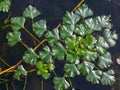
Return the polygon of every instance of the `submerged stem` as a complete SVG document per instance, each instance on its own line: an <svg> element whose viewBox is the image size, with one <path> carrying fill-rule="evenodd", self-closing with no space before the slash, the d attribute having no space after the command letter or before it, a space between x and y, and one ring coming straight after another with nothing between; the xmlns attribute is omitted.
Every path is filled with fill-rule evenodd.
<svg viewBox="0 0 120 90"><path fill-rule="evenodd" d="M40 41L30 32L28 32L30 31L25 28L22 29L29 34L32 38L38 42Z"/></svg>
<svg viewBox="0 0 120 90"><path fill-rule="evenodd" d="M0 57L0 61L6 65L6 66L11 67L4 59Z"/></svg>
<svg viewBox="0 0 120 90"><path fill-rule="evenodd" d="M26 90L27 79L27 75L26 74L25 78L23 90Z"/></svg>

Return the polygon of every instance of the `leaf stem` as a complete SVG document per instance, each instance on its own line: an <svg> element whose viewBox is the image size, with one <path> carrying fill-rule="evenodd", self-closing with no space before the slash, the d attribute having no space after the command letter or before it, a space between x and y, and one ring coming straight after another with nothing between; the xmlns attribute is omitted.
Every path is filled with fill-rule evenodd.
<svg viewBox="0 0 120 90"><path fill-rule="evenodd" d="M27 75L26 74L25 78L23 90L26 90L27 79Z"/></svg>
<svg viewBox="0 0 120 90"><path fill-rule="evenodd" d="M22 29L29 34L32 38L38 42L40 41L30 32L28 32L30 31L25 28Z"/></svg>
<svg viewBox="0 0 120 90"><path fill-rule="evenodd" d="M57 75L55 71L53 69L53 72L55 76L56 78L57 76Z"/></svg>
<svg viewBox="0 0 120 90"><path fill-rule="evenodd" d="M43 44L46 40L44 38L42 41L38 43L39 44L35 46L33 50L36 51L37 48Z"/></svg>
<svg viewBox="0 0 120 90"><path fill-rule="evenodd" d="M0 61L3 62L6 66L11 67L4 59L0 57Z"/></svg>
<svg viewBox="0 0 120 90"><path fill-rule="evenodd" d="M32 69L26 72L30 73L36 71L36 69Z"/></svg>
<svg viewBox="0 0 120 90"><path fill-rule="evenodd" d="M42 78L41 83L41 90L44 90L44 82Z"/></svg>
<svg viewBox="0 0 120 90"><path fill-rule="evenodd" d="M15 86L13 81L12 80L11 84L13 88L13 90L16 90Z"/></svg>
<svg viewBox="0 0 120 90"><path fill-rule="evenodd" d="M27 50L29 48L24 42L20 41L19 41L21 45L23 45Z"/></svg>
<svg viewBox="0 0 120 90"><path fill-rule="evenodd" d="M71 88L73 88L72 82L70 78L68 78Z"/></svg>
<svg viewBox="0 0 120 90"><path fill-rule="evenodd" d="M6 90L8 90L8 83L6 81Z"/></svg>

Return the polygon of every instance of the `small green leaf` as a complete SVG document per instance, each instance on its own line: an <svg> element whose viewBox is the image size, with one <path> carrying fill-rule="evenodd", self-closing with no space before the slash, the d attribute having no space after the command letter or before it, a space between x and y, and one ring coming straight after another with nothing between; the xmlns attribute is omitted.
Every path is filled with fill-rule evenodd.
<svg viewBox="0 0 120 90"><path fill-rule="evenodd" d="M65 41L66 45L66 48L70 50L74 49L74 48L76 44L76 36L72 36L68 38L67 37Z"/></svg>
<svg viewBox="0 0 120 90"><path fill-rule="evenodd" d="M105 39L104 37L99 36L98 43L100 45L104 48L108 49L109 48L109 44L108 43Z"/></svg>
<svg viewBox="0 0 120 90"><path fill-rule="evenodd" d="M97 52L88 50L83 50L82 49L81 54L83 54L83 58L88 61L95 61L98 55L97 56Z"/></svg>
<svg viewBox="0 0 120 90"><path fill-rule="evenodd" d="M13 17L15 18L11 18L11 25L13 30L16 31L20 30L20 29L24 28L25 18L23 17Z"/></svg>
<svg viewBox="0 0 120 90"><path fill-rule="evenodd" d="M37 75L43 75L41 76L45 79L48 79L50 77L50 73L48 71L48 67L46 63L45 65L42 61L38 61L36 64L36 66L38 70L37 71Z"/></svg>
<svg viewBox="0 0 120 90"><path fill-rule="evenodd" d="M55 67L54 64L50 63L48 67L49 67L49 71L53 71Z"/></svg>
<svg viewBox="0 0 120 90"><path fill-rule="evenodd" d="M90 73L90 71L94 69L95 65L90 62L87 61L83 61L83 63L77 65L78 69L82 74L86 75Z"/></svg>
<svg viewBox="0 0 120 90"><path fill-rule="evenodd" d="M86 45L88 48L89 49L93 49L95 45L96 41L97 42L96 38L92 35L87 35L86 38Z"/></svg>
<svg viewBox="0 0 120 90"><path fill-rule="evenodd" d="M20 66L18 66L14 73L14 76L12 76L16 79L20 80L20 76L23 75L27 75L27 72L21 64Z"/></svg>
<svg viewBox="0 0 120 90"><path fill-rule="evenodd" d="M8 12L11 4L10 0L1 0L0 3L0 11L7 12Z"/></svg>
<svg viewBox="0 0 120 90"><path fill-rule="evenodd" d="M52 57L52 55L49 47L47 46L45 46L42 51L39 52L39 55L41 59L47 63L53 62Z"/></svg>
<svg viewBox="0 0 120 90"><path fill-rule="evenodd" d="M60 39L59 36L59 30L57 29L53 29L55 30L49 31L45 34L47 35L45 35L49 43L55 43Z"/></svg>
<svg viewBox="0 0 120 90"><path fill-rule="evenodd" d="M6 35L6 37L8 40L8 44L11 46L13 46L18 43L21 39L21 37L20 39L21 33L16 31L15 32L11 32Z"/></svg>
<svg viewBox="0 0 120 90"><path fill-rule="evenodd" d="M65 49L61 43L57 43L53 46L52 51L53 55L59 60L63 60L64 58L65 53Z"/></svg>
<svg viewBox="0 0 120 90"><path fill-rule="evenodd" d="M38 37L41 37L47 29L46 25L46 21L44 20L40 20L36 22L35 22L32 26L35 33Z"/></svg>
<svg viewBox="0 0 120 90"><path fill-rule="evenodd" d="M109 54L108 52L103 55L99 57L98 65L101 69L110 67L112 63L110 52Z"/></svg>
<svg viewBox="0 0 120 90"><path fill-rule="evenodd" d="M58 90L67 90L70 86L68 82L66 81L64 77L54 77L54 81L53 79L55 89Z"/></svg>
<svg viewBox="0 0 120 90"><path fill-rule="evenodd" d="M78 8L75 12L75 13L79 15L83 18L85 18L93 15L93 13L91 9L89 9L87 5L84 4Z"/></svg>
<svg viewBox="0 0 120 90"><path fill-rule="evenodd" d="M101 27L99 23L96 19L92 18L88 18L90 19L87 19L83 22L86 24L90 30L96 31L100 31L101 29Z"/></svg>
<svg viewBox="0 0 120 90"><path fill-rule="evenodd" d="M26 63L32 64L30 65L35 65L37 60L38 56L34 51L32 48L30 48L25 52L25 56L24 54L23 58Z"/></svg>
<svg viewBox="0 0 120 90"><path fill-rule="evenodd" d="M80 16L76 14L75 14L72 12L66 12L66 16L65 14L63 21L63 24L67 24L74 25L80 20Z"/></svg>
<svg viewBox="0 0 120 90"><path fill-rule="evenodd" d="M81 25L76 25L75 32L75 33L79 35L84 36L88 34L90 34L94 31L92 30L85 24L79 24Z"/></svg>
<svg viewBox="0 0 120 90"><path fill-rule="evenodd" d="M32 19L38 16L40 13L36 8L30 5L24 10L23 15L24 17L31 18Z"/></svg>
<svg viewBox="0 0 120 90"><path fill-rule="evenodd" d="M66 57L66 61L73 64L78 64L79 62L79 58L76 52L74 51L70 51L70 49L67 53Z"/></svg>
<svg viewBox="0 0 120 90"><path fill-rule="evenodd" d="M96 45L96 49L99 54L104 54L106 51L107 50L98 43Z"/></svg>
<svg viewBox="0 0 120 90"><path fill-rule="evenodd" d="M116 44L116 40L118 39L117 33L116 35L115 31L112 32L111 30L107 29L105 31L105 36L106 40L109 44L111 47L115 45Z"/></svg>
<svg viewBox="0 0 120 90"><path fill-rule="evenodd" d="M110 17L111 16L103 16L105 15L96 17L96 19L99 23L99 25L103 28L111 28L112 26L110 20L111 22Z"/></svg>
<svg viewBox="0 0 120 90"><path fill-rule="evenodd" d="M75 76L80 74L80 73L75 64L65 64L64 68L65 74L66 72L67 77L75 77Z"/></svg>
<svg viewBox="0 0 120 90"><path fill-rule="evenodd" d="M114 71L112 70L108 70L107 72L103 72L101 82L103 85L111 85L115 83Z"/></svg>
<svg viewBox="0 0 120 90"><path fill-rule="evenodd" d="M73 31L75 30L75 26L73 25L62 25L60 31L60 35L62 39L65 39L71 35L73 35Z"/></svg>
<svg viewBox="0 0 120 90"><path fill-rule="evenodd" d="M86 77L87 80L95 84L99 84L100 82L99 81L101 78L102 72L99 70L94 71L96 70L92 70Z"/></svg>

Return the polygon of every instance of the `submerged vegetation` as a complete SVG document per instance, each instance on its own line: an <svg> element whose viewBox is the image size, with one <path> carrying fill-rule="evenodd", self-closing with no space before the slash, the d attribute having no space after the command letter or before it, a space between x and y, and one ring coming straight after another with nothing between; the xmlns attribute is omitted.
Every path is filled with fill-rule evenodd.
<svg viewBox="0 0 120 90"><path fill-rule="evenodd" d="M116 32L112 30L112 26L110 16L104 16L106 15L101 16L93 17L93 11L85 4L83 4L75 10L71 12L67 11L60 26L52 30L48 30L47 26L46 25L46 20L35 20L33 19L41 14L36 7L31 6L33 5L28 5L24 11L23 10L23 15L19 17L14 17L10 18L10 26L13 30L7 34L6 37L8 41L8 44L12 47L18 44L19 43L25 47L26 49L25 53L20 61L15 65L7 69L0 72L0 75L4 75L6 73L10 73L12 70L14 73L13 78L20 80L20 79L29 74L29 72L36 71L36 74L40 76L42 78L46 80L50 78L52 72L54 75L53 80L54 84L54 88L57 90L65 90L69 88L75 89L73 85L72 87L72 83L70 79L75 77L75 76L83 74L86 78L86 80L90 81L92 83L96 84L111 85L115 83L115 79L114 72L113 70L109 68L112 64L111 55L108 51L109 48L114 46L116 42L117 38L117 36ZM33 41L38 44L33 48L28 46L27 43L25 44L21 35L24 33L27 33L33 40ZM8 0L1 0L0 3L0 11L7 12L8 12L10 5L10 1ZM59 68L63 69L63 75L59 77L55 71L56 69L56 63L57 61L61 62L64 62L64 66ZM31 32L25 27L25 23L27 23L27 19L31 20L32 32ZM34 67L32 70L27 70L21 63L23 62L29 64Z"/></svg>

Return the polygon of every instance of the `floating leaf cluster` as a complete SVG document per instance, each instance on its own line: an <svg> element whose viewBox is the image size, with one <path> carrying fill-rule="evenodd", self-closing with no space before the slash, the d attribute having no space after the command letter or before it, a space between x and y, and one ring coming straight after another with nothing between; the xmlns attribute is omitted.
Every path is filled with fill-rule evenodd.
<svg viewBox="0 0 120 90"><path fill-rule="evenodd" d="M0 11L7 12L8 12L11 4L10 0L0 0Z"/></svg>
<svg viewBox="0 0 120 90"><path fill-rule="evenodd" d="M54 77L54 80L53 80L55 87L56 90L65 90L69 88L70 86L69 81L68 83L67 78L72 78L78 75L82 74L86 76L86 80L90 81L91 83L95 83L99 84L100 83L104 85L110 85L114 83L115 82L114 71L108 68L111 66L112 62L110 53L108 51L109 48L115 45L117 38L117 34L112 29L111 31L112 27L110 17L111 16L99 16L92 18L93 13L91 9L89 9L87 5L83 4L82 6L77 9L73 14L73 12L69 12L67 11L63 19L63 22L59 30L55 28L55 29L51 30L47 30L46 21L44 20L35 21L32 25L33 30L36 36L39 38L43 36L45 37L46 41L47 44L44 45L41 50L37 53L31 48L28 49L23 57L23 59L25 62L30 64L36 66L37 70L37 74L42 76L45 80L49 78L51 74L50 73L54 70L55 66L54 61L55 63L55 60L63 61L65 62L63 70L65 76L61 77ZM11 19L11 26L13 30L13 32L8 33L7 37L8 41L8 43L12 46L16 44L22 40L20 37L20 30L22 30L25 28L24 25L27 17L28 18L33 19L39 15L40 13L36 8L30 5L25 9L25 10L22 17L15 17ZM19 79L20 74L16 71L15 76L15 77Z"/></svg>

